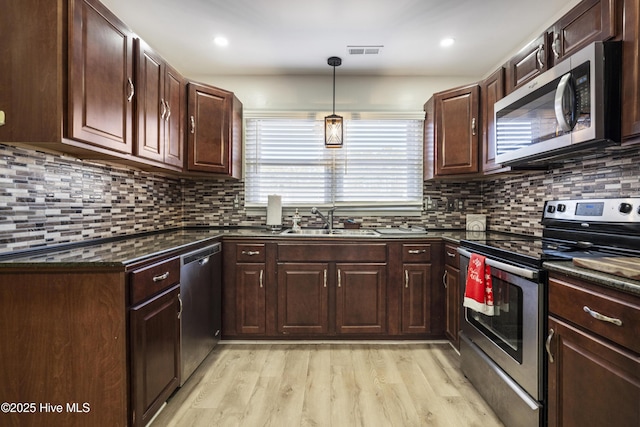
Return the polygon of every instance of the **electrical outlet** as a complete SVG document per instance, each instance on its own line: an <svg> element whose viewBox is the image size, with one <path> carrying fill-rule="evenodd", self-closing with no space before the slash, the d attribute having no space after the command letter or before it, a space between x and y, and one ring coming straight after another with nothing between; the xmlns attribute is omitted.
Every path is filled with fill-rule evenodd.
<svg viewBox="0 0 640 427"><path fill-rule="evenodd" d="M428 211L434 210L437 206L437 203L435 207L434 204L434 202L430 196L427 196L427 197L424 202L424 209Z"/></svg>
<svg viewBox="0 0 640 427"><path fill-rule="evenodd" d="M446 207L447 211L454 211L456 208L456 200L454 199L446 199Z"/></svg>

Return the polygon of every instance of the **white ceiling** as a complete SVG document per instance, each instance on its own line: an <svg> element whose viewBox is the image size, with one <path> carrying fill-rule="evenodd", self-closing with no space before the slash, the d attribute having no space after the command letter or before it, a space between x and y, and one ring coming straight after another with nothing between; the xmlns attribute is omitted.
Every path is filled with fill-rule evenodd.
<svg viewBox="0 0 640 427"><path fill-rule="evenodd" d="M326 58L339 55L344 61L336 73L347 74L408 76L477 76L485 74L543 30L546 25L577 4L577 0L100 0L169 62L185 75L244 75L323 74L332 72ZM347 45L384 45L380 55L352 56L347 54ZM227 36L230 44L224 48L217 47L212 40L219 35ZM452 37L457 42L447 50L438 44L443 37Z"/></svg>

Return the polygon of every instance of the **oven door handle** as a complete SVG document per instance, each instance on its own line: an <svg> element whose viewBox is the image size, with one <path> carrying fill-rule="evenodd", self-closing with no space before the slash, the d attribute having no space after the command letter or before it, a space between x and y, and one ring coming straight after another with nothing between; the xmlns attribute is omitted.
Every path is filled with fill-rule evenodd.
<svg viewBox="0 0 640 427"><path fill-rule="evenodd" d="M538 273L537 271L508 264L502 262L487 258L485 262L488 265L497 269L502 270L527 279L532 280L538 280ZM471 252L459 247L457 250L459 254L467 258L471 258Z"/></svg>

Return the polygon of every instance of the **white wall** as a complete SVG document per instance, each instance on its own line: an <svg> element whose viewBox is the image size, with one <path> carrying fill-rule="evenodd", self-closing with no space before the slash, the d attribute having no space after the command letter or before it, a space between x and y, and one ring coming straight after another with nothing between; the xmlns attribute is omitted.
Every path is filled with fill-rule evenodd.
<svg viewBox="0 0 640 427"><path fill-rule="evenodd" d="M463 77L369 76L340 75L338 67L336 73L336 113L345 112L421 112L426 101L436 92L479 81L481 77L475 78ZM297 111L330 112L332 108L333 80L332 70L328 69L327 75L261 76L190 76L191 80L212 85L235 93L242 102L246 111Z"/></svg>

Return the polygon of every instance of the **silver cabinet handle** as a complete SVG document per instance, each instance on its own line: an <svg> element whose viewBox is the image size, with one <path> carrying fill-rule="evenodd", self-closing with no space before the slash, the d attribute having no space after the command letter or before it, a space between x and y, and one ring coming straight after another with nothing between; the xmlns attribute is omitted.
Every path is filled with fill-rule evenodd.
<svg viewBox="0 0 640 427"><path fill-rule="evenodd" d="M195 119L193 115L191 116L190 117L190 133L193 134L195 133Z"/></svg>
<svg viewBox="0 0 640 427"><path fill-rule="evenodd" d="M454 253L452 253L448 251L446 251L447 256L452 257L450 258L455 258L456 256L456 254Z"/></svg>
<svg viewBox="0 0 640 427"><path fill-rule="evenodd" d="M426 250L424 249L420 250L408 250L408 253L411 254L415 254L426 253Z"/></svg>
<svg viewBox="0 0 640 427"><path fill-rule="evenodd" d="M165 120L165 116L167 112L167 107L164 99L162 99L161 98L160 103L162 109L161 116L161 121Z"/></svg>
<svg viewBox="0 0 640 427"><path fill-rule="evenodd" d="M244 249L241 253L244 255L251 256L259 255L260 253L260 251L244 251Z"/></svg>
<svg viewBox="0 0 640 427"><path fill-rule="evenodd" d="M409 275L408 270L405 270L405 288L408 288L409 286Z"/></svg>
<svg viewBox="0 0 640 427"><path fill-rule="evenodd" d="M587 306L584 306L583 309L585 312L594 318L598 320L611 323L618 326L622 326L623 322L619 319L603 315L591 309Z"/></svg>
<svg viewBox="0 0 640 427"><path fill-rule="evenodd" d="M554 359L552 354L551 353L550 346L552 338L554 334L554 330L550 328L548 336L546 340L545 347L548 355L549 361L549 363L554 363Z"/></svg>
<svg viewBox="0 0 640 427"><path fill-rule="evenodd" d="M324 269L324 276L323 283L325 289L327 286L327 269Z"/></svg>
<svg viewBox="0 0 640 427"><path fill-rule="evenodd" d="M166 100L165 103L167 109L167 113L165 118L165 122L166 120L168 123L170 116L171 118L171 107Z"/></svg>
<svg viewBox="0 0 640 427"><path fill-rule="evenodd" d="M340 289L341 285L341 271L342 270L338 269L337 273L338 277L337 275L338 282L337 285Z"/></svg>
<svg viewBox="0 0 640 427"><path fill-rule="evenodd" d="M163 274L156 276L153 277L153 282L159 282L164 280L168 278L170 274L170 272L168 271Z"/></svg>
<svg viewBox="0 0 640 427"><path fill-rule="evenodd" d="M127 101L130 102L131 102L135 93L135 90L133 82L131 78L128 78L128 81L129 93L127 97Z"/></svg>
<svg viewBox="0 0 640 427"><path fill-rule="evenodd" d="M556 33L554 37L554 39L551 46L553 54L556 59L560 58L560 54L557 45L559 44L560 40L560 33Z"/></svg>
<svg viewBox="0 0 640 427"><path fill-rule="evenodd" d="M544 45L542 44L540 44L537 51L536 56L537 61L539 65L540 69L544 68L545 63L543 59L543 56L545 52Z"/></svg>
<svg viewBox="0 0 640 427"><path fill-rule="evenodd" d="M183 302L179 293L178 295L179 307L179 311L177 317L179 319L181 319L181 317L183 310Z"/></svg>
<svg viewBox="0 0 640 427"><path fill-rule="evenodd" d="M261 269L260 271L259 280L259 287L262 288L263 288L263 276L264 270Z"/></svg>
<svg viewBox="0 0 640 427"><path fill-rule="evenodd" d="M477 132L477 122L476 118L472 118L471 125L472 136L475 136Z"/></svg>
<svg viewBox="0 0 640 427"><path fill-rule="evenodd" d="M444 288L447 288L447 271L445 271L443 275L443 279L442 280Z"/></svg>

